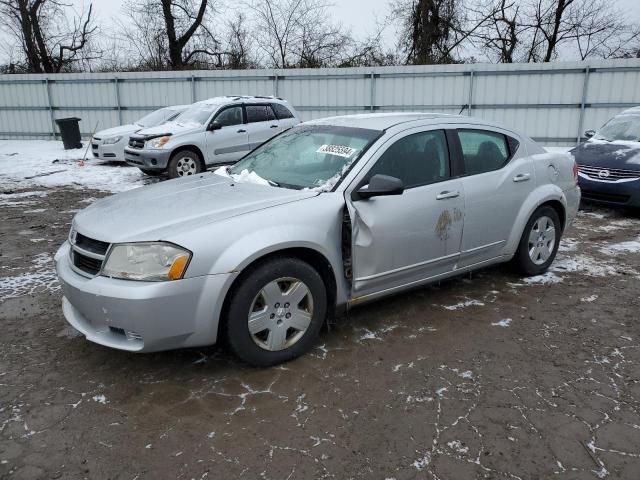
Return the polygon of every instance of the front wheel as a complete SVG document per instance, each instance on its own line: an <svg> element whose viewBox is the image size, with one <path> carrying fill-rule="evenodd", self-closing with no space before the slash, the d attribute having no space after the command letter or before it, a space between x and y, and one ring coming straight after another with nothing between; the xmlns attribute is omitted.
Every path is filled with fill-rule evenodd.
<svg viewBox="0 0 640 480"><path fill-rule="evenodd" d="M198 154L189 150L184 150L174 154L169 162L167 172L170 178L176 178L186 176L194 175L203 171L202 163Z"/></svg>
<svg viewBox="0 0 640 480"><path fill-rule="evenodd" d="M530 218L525 228L514 260L521 271L526 275L530 276L539 275L547 271L555 257L559 246L561 235L561 226L559 217L555 209L547 205L543 205L536 210Z"/></svg>
<svg viewBox="0 0 640 480"><path fill-rule="evenodd" d="M240 359L254 366L264 367L288 361L302 355L312 347L322 327L327 309L327 297L325 285L319 273L306 262L293 258L277 258L266 262L247 273L233 293L227 310L226 323L227 340L232 350Z"/></svg>

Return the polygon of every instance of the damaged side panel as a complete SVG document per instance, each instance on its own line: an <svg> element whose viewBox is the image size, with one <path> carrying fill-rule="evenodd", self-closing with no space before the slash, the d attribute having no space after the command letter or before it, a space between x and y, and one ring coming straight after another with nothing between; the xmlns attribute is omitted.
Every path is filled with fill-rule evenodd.
<svg viewBox="0 0 640 480"><path fill-rule="evenodd" d="M378 197L354 202L346 201L351 225L351 254L348 259L351 272L352 302L375 293L416 283L455 269L460 250L464 218L464 195L460 180L451 180L440 183L408 189L400 196ZM437 201L436 197L443 191L459 191L459 196ZM345 248L343 244L343 263L345 260ZM343 221L343 229L347 220Z"/></svg>

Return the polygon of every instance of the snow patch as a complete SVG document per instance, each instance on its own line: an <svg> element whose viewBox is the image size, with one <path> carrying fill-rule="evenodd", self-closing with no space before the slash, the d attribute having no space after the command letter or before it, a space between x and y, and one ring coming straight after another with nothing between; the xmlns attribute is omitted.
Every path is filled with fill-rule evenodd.
<svg viewBox="0 0 640 480"><path fill-rule="evenodd" d="M93 396L92 399L96 402L101 404L105 404L108 403L108 402L105 395L101 394L99 395Z"/></svg>
<svg viewBox="0 0 640 480"><path fill-rule="evenodd" d="M482 306L486 305L482 302L477 300L471 299L470 300L466 300L457 304L453 305L445 306L442 307L448 310L457 310L463 308L465 308L471 306Z"/></svg>
<svg viewBox="0 0 640 480"><path fill-rule="evenodd" d="M492 326L509 327L512 321L512 319L511 318L507 318L494 323L491 323Z"/></svg>
<svg viewBox="0 0 640 480"><path fill-rule="evenodd" d="M429 465L431 461L431 453L427 452L424 456L414 461L412 465L413 466L418 470L421 471Z"/></svg>
<svg viewBox="0 0 640 480"><path fill-rule="evenodd" d="M458 440L453 440L455 441L448 442L447 445L453 450L459 453L464 454L468 453L469 449L469 447L465 446Z"/></svg>
<svg viewBox="0 0 640 480"><path fill-rule="evenodd" d="M594 294L589 296L581 298L581 302L588 302L586 303L594 302L598 297L598 295Z"/></svg>
<svg viewBox="0 0 640 480"><path fill-rule="evenodd" d="M86 144L82 149L64 150L61 141L35 140L8 140L0 142L0 188L23 188L33 186L87 188L113 192L124 191L157 181L146 176L138 169L122 164L107 163L89 158L83 161Z"/></svg>

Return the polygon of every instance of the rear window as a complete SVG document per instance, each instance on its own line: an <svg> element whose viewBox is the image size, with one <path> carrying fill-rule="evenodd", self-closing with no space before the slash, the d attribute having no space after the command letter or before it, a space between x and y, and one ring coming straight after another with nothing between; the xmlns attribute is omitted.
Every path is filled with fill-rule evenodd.
<svg viewBox="0 0 640 480"><path fill-rule="evenodd" d="M505 165L509 158L509 147L505 135L495 132L476 130L458 130L458 134L462 150L466 174L470 175L482 173L500 169Z"/></svg>
<svg viewBox="0 0 640 480"><path fill-rule="evenodd" d="M276 119L275 115L273 111L269 105L246 105L247 121L251 123L269 121Z"/></svg>
<svg viewBox="0 0 640 480"><path fill-rule="evenodd" d="M278 118L281 119L293 118L294 116L287 107L281 104L272 104L272 106Z"/></svg>

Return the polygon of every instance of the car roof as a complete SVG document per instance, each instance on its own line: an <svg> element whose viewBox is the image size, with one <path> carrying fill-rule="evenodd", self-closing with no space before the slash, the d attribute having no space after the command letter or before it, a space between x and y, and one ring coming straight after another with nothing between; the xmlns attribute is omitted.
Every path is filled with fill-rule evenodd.
<svg viewBox="0 0 640 480"><path fill-rule="evenodd" d="M625 110L620 113L619 115L640 115L640 106L636 106Z"/></svg>
<svg viewBox="0 0 640 480"><path fill-rule="evenodd" d="M190 105L174 105L170 106L164 107L164 109L175 111L183 111L187 109Z"/></svg>
<svg viewBox="0 0 640 480"><path fill-rule="evenodd" d="M421 121L422 125L446 123L457 123L474 124L504 128L497 124L473 117L458 115L438 113L431 113L427 112L423 113L391 112L387 113L375 113L338 116L309 121L304 125L328 125L371 129L376 130L385 130L398 125L409 122Z"/></svg>
<svg viewBox="0 0 640 480"><path fill-rule="evenodd" d="M214 105L224 105L232 103L263 103L267 102L284 103L288 103L281 98L272 96L261 96L239 95L229 95L214 97L195 103Z"/></svg>

